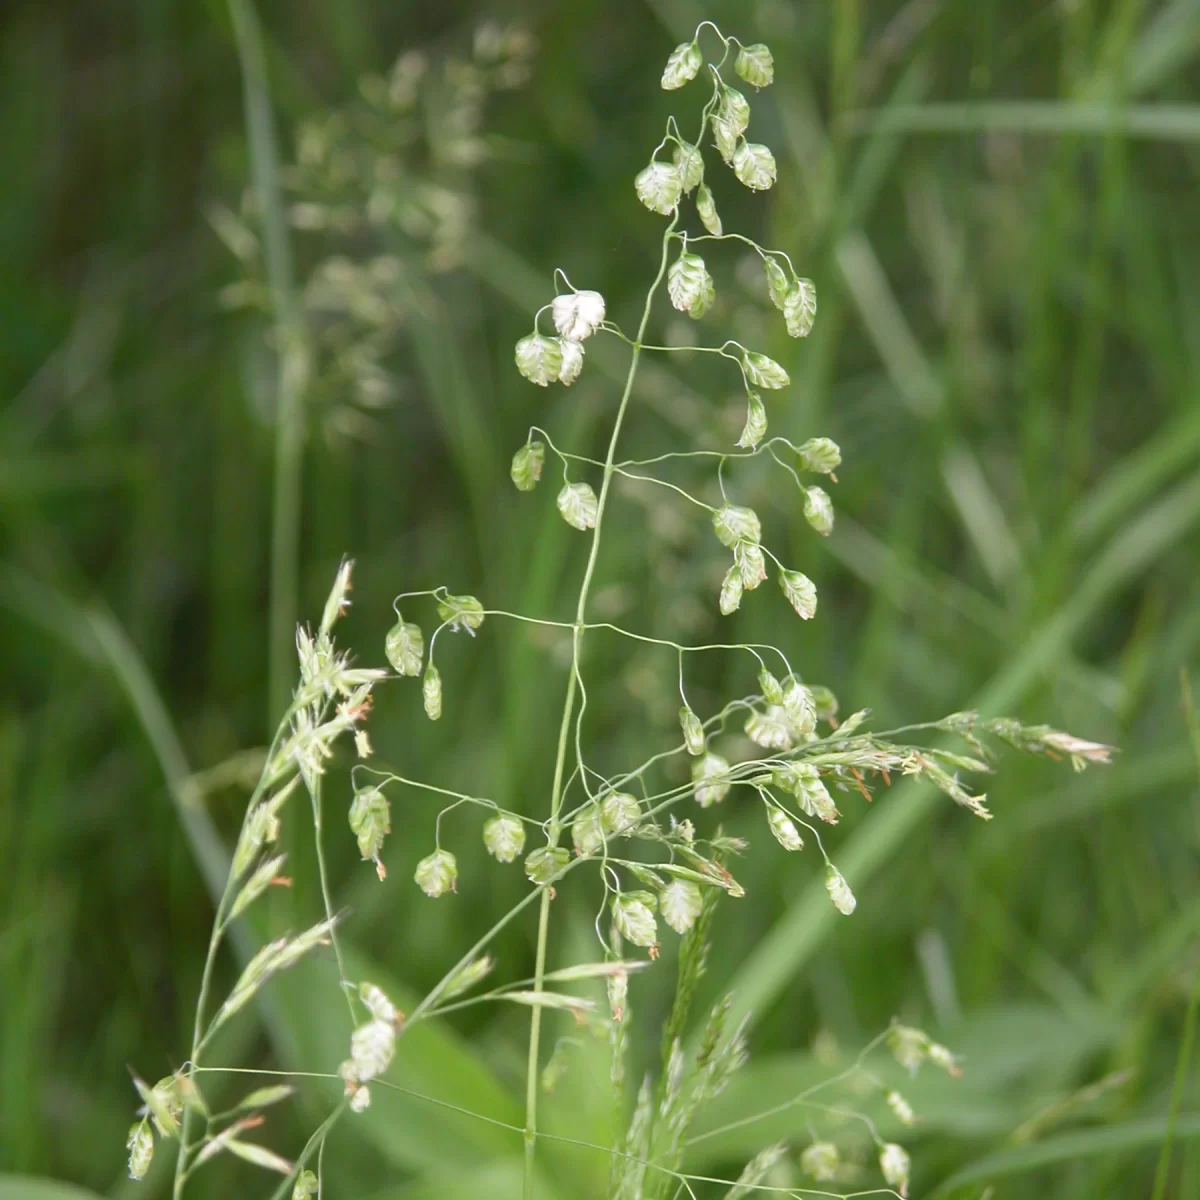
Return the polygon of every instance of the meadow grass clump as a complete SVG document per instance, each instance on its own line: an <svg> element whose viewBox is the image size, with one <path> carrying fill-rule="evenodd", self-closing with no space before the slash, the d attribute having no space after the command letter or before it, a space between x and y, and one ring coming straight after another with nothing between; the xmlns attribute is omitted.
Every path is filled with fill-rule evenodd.
<svg viewBox="0 0 1200 1200"><path fill-rule="evenodd" d="M547 1014L562 1013L607 1042L618 1134L608 1148L612 1200L661 1200L694 1192L692 1182L724 1183L731 1198L790 1188L797 1172L820 1184L848 1181L836 1128L818 1129L823 1116L847 1116L817 1095L842 1083L876 1090L902 1126L917 1119L905 1096L873 1069L873 1055L888 1053L912 1072L926 1062L957 1074L956 1055L918 1029L896 1023L866 1045L852 1067L789 1101L812 1115L811 1140L804 1148L772 1143L751 1159L737 1179L698 1181L686 1172L686 1153L698 1112L725 1089L746 1059L746 1020L731 1020L731 998L719 1001L693 1031L692 1013L719 902L735 903L747 893L736 862L746 843L723 832L710 809L742 799L761 809L760 831L823 883L833 909L849 918L858 900L821 839L851 806L897 776L921 777L975 817L990 819L985 796L963 780L993 770L996 745L1069 759L1077 769L1109 759L1109 748L1053 729L966 712L873 732L866 707L844 715L833 689L806 676L781 647L755 643L687 644L595 617L592 593L617 480L634 480L685 501L724 549L727 567L708 602L727 617L748 602L772 603L806 621L818 618L818 585L771 549L758 513L740 501L739 474L750 460L768 460L818 538L832 533L840 448L813 430L772 433L769 394L790 385L785 367L761 351L718 335L688 345L658 344L649 337L660 294L701 328L715 301L725 244L750 248L788 335L804 339L817 319L817 292L785 252L725 228L718 201L731 182L760 193L778 182L770 148L750 139L751 105L744 89L770 86L776 65L766 45L743 45L706 22L668 58L661 85L670 92L702 79L705 96L691 125L673 115L632 186L638 201L667 221L636 329L627 332L612 318L602 293L554 272L554 290L514 349L516 369L537 387L570 386L581 377L592 338L614 337L630 349L625 386L611 408L604 458L582 456L535 426L510 461L513 486L536 496L552 463L556 509L587 545L573 612L556 617L511 611L441 585L396 595L396 622L381 641L393 680L419 681L425 714L436 722L458 699L443 683L436 660L447 639L472 639L508 621L567 632L571 646L552 772L527 790L543 798L533 811L512 811L489 798L373 766L366 723L373 690L389 672L356 666L332 637L350 588L350 563L340 569L316 632L298 629L299 678L246 811L214 923L187 1063L154 1085L134 1080L145 1107L130 1136L130 1174L144 1175L158 1138L175 1141L175 1199L205 1162L224 1152L284 1176L276 1197L320 1195L324 1141L342 1117L366 1111L412 1026L477 1004L512 1004L529 1009L523 1136L523 1194L537 1196L540 1098L563 1068L558 1046L544 1054ZM348 829L384 887L400 886L387 872L392 797L401 792L445 800L412 882L430 900L456 892L460 838L478 835L499 869L523 870L529 885L515 907L496 914L451 970L407 1014L375 983L348 977L325 866L322 782L335 745L344 736L356 749ZM213 1036L281 972L325 945L332 949L353 1030L338 1075L343 1097L292 1160L248 1137L291 1089L282 1084L254 1090L229 1111L213 1114L199 1086ZM745 397L745 424L734 446L690 446L641 458L624 446L624 429L643 355L712 355L713 371L740 381ZM622 639L652 646L679 693L679 735L645 761L602 772L590 741L586 645ZM224 1001L210 997L214 961L233 924L281 878L280 827L301 792L309 796L324 912L308 930L270 940L253 954ZM663 940L680 937L673 1005L663 1026L660 1069L635 1082L627 1068L631 976L655 971ZM688 694L695 655L739 656L755 671L756 690L705 712ZM570 886L594 902L595 955L559 965L548 957L556 900ZM498 932L524 917L536 923L532 976L484 987L500 966L489 951ZM852 1112L870 1141L876 1190L907 1195L911 1163L907 1149L880 1136L868 1116ZM773 577L783 598L747 596ZM700 38L717 49L706 61ZM750 1112L737 1125L770 1115Z"/></svg>

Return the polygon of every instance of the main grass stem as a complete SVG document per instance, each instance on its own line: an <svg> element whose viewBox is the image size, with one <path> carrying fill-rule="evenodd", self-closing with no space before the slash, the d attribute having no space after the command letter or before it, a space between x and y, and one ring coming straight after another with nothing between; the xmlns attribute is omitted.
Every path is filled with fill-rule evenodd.
<svg viewBox="0 0 1200 1200"><path fill-rule="evenodd" d="M567 748L580 672L587 603L599 553L602 528L622 426L628 407L655 295L665 275L670 241L678 218L677 212L663 235L659 269L646 297L642 316L632 348L631 362L610 439L604 466L591 547L579 593L572 639L572 663L560 727L552 789L548 836L551 845L556 845L561 832L560 818ZM534 1200L541 1013L540 1004L532 1008L526 1082L526 1119L524 1135L523 1200ZM549 927L551 888L543 887L540 905L533 991L543 991Z"/></svg>

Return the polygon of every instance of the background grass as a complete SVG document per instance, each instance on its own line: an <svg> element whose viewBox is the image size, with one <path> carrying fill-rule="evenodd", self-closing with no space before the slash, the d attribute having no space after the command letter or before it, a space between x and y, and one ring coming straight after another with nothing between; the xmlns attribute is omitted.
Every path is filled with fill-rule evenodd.
<svg viewBox="0 0 1200 1200"><path fill-rule="evenodd" d="M713 1129L829 1074L897 1013L965 1052L964 1079L914 1083L916 1195L1085 1198L1148 1195L1163 1139L1200 925L1196 774L1179 705L1178 674L1200 642L1200 247L1197 235L1200 7L1194 0L758 3L340 3L261 6L268 88L287 162L295 123L351 99L358 79L418 45L440 55L465 46L481 18L520 21L540 41L531 82L487 107L501 153L470 177L480 214L461 269L438 275L386 363L398 397L352 437L335 432L339 396L308 408L299 515L298 604L315 615L343 551L359 560L347 638L377 663L394 592L444 583L500 606L561 618L575 590L581 547L543 494L516 496L506 463L533 420L584 452L603 438L623 354L596 350L571 393L533 390L511 368L511 349L560 264L627 325L650 275L661 223L637 205L630 185L673 101L656 89L663 56L703 16L774 49L779 83L755 103L755 132L777 149L781 182L766 198L717 191L726 222L787 250L817 284L822 311L807 343L784 338L734 254L714 256L721 304L708 323L778 356L795 382L772 401L772 428L796 439L827 433L843 446L836 534L818 546L773 476L744 471L738 486L822 592L820 618L801 628L777 597L754 597L735 621L738 639L779 641L805 673L888 725L978 705L1120 745L1117 766L1076 778L1049 763L1009 761L989 791L998 818L987 826L901 785L846 819L830 847L861 899L851 923L831 912L809 863L773 853L750 806L726 806L727 829L750 837L747 899L722 908L706 990L754 1011L753 1063L707 1117ZM166 1174L123 1184L123 1140L134 1107L125 1064L154 1079L184 1053L211 914L206 874L216 870L267 732L275 384L264 319L222 311L216 296L239 272L203 215L212 202L236 203L252 172L234 30L224 5L50 0L9 6L0 31L0 397L0 637L6 684L0 719L0 1170L66 1179L113 1196L165 1194ZM446 718L430 726L411 687L384 689L371 732L383 762L526 812L544 812L559 698L560 645L490 625L475 644L445 646ZM520 874L487 864L470 818L447 825L463 873L457 899L426 903L408 880L431 841L434 810L416 794L395 799L387 885L380 887L336 815L349 787L340 771L326 789L337 898L355 912L346 935L364 972L412 998L433 983L480 928L480 912L521 895ZM334 1196L507 1195L519 1138L426 1101L395 1094L330 1144ZM606 612L656 635L715 636L715 546L690 515L630 488L608 533L597 599ZM401 1042L400 1085L516 1123L526 1018L479 1011ZM601 770L652 754L674 724L674 661L597 643L589 653L590 730ZM326 962L282 982L222 1048L229 1061L328 1069L342 1056L346 1029ZM728 378L674 362L641 377L628 442L648 450L735 435L740 414ZM603 1142L608 1118L585 1048L545 1107L551 1131ZM695 1169L726 1173L772 1138L808 1139L796 1112L700 1142ZM1165 1196L1200 1195L1199 1101L1187 1075ZM602 1195L603 1162L560 1146L545 1153L546 1194ZM271 1144L294 1151L329 1099L316 1087L271 1120ZM689 685L697 710L749 689L742 665L708 662ZM591 898L581 892L556 909L555 956L586 952ZM298 824L294 892L272 919L308 920L319 904ZM634 986L643 1052L653 1053L667 971ZM534 934L527 921L500 940L503 973L527 975ZM196 1198L264 1182L216 1162ZM297 237L302 274L321 249Z"/></svg>

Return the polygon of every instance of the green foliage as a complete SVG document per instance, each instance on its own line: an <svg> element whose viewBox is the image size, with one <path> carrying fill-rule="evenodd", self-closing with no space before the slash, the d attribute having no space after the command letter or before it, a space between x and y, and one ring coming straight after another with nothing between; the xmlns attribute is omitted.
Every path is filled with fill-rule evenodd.
<svg viewBox="0 0 1200 1200"><path fill-rule="evenodd" d="M0 1200L98 1200L97 1194L68 1184L29 1177L20 1177L8 1175L0 1175Z"/></svg>
<svg viewBox="0 0 1200 1200"><path fill-rule="evenodd" d="M740 641L786 641L806 673L875 708L874 727L969 706L1087 731L1123 748L1118 768L1070 782L1044 765L1015 765L989 789L990 825L955 819L924 784L895 781L835 853L859 896L855 939L837 939L825 885L771 843L756 797L721 809L728 833L748 838L748 903L719 915L702 1008L736 979L736 1014L752 1008L752 1062L721 1096L713 1127L828 1076L897 1012L964 1051L965 1076L902 1089L923 1117L913 1190L924 1196L959 1173L1038 1199L1143 1194L1159 1155L1200 915L1194 868L1193 773L1178 712L1176 667L1196 657L1200 434L1188 140L1200 123L1188 104L1197 18L1190 5L1132 8L1084 3L1047 15L1034 5L948 4L936 23L896 33L872 6L761 6L776 73L769 93L746 90L780 176L765 196L716 196L724 222L793 251L822 297L808 345L791 341L763 289L728 275L714 310L792 374L790 390L766 393L772 429L828 432L840 445L837 530L815 549L796 502L765 469L744 498L822 588L820 617L801 627L773 596L747 597L735 619ZM219 314L213 296L243 277L198 214L217 199L234 209L247 176L234 52L221 6L187 6L168 22L147 2L128 23L84 4L108 38L70 38L54 8L13 16L4 28L3 405L5 708L0 716L0 835L16 868L0 887L0 1114L6 1166L112 1188L129 1119L127 1060L165 1065L185 1046L211 914L207 852L232 842L264 741L273 386L259 318ZM645 11L596 2L541 28L533 82L487 117L505 156L462 184L481 216L464 271L432 281L381 362L391 406L364 406L376 364L354 359L307 410L301 608L315 614L345 548L360 559L351 644L364 645L388 624L392 583L414 572L486 596L520 593L522 612L559 612L584 541L552 508L513 493L506 462L534 421L571 446L599 446L598 411L622 356L595 346L572 393L541 392L512 376L510 350L556 261L600 282L616 316L634 304L658 219L613 231L612 213L631 211L648 95L670 37ZM376 742L404 746L404 773L490 794L509 811L541 815L554 730L544 682L558 635L488 641L438 640L448 711L435 727L411 690L384 692L371 723ZM365 947L420 996L470 943L479 906L515 902L524 880L460 852L460 896L425 905L408 879L432 842L433 812L411 802L389 864L412 898L385 896L347 831L329 843L332 884ZM402 47L470 38L431 6L348 4L265 11L270 95L284 131L349 102L359 75L382 73ZM520 1137L414 1099L394 1123L379 1093L360 1135L329 1147L339 1194L520 1194ZM650 635L714 638L719 617L692 597L718 585L728 562L713 538L670 511L611 527L597 592L614 615L629 601L621 582L662 572L660 601L636 617ZM633 434L649 456L703 433L730 445L745 421L745 398L711 394L709 365L675 359L642 379ZM273 983L294 996L227 1033L221 1060L335 1068L350 1026L330 1031L320 1054L296 1033L327 1017L333 966L323 959ZM458 1060L434 1044L412 1089L520 1124L517 1075L527 1013L450 1016L497 1091L447 1093ZM678 695L632 645L593 665L588 710L602 729L632 713L646 754L678 730ZM609 1128L571 1068L556 1091L547 1129L605 1144ZM321 909L311 865L288 858L293 890L271 889L272 934L305 927ZM732 1174L776 1134L767 1121L736 1139L700 1142L694 1165ZM694 708L755 689L753 668L711 663L688 693ZM547 1146L544 1173L602 1195L600 1155ZM1191 1084L1174 1135L1177 1194L1200 1189ZM272 1110L272 1145L300 1146L325 1095L313 1087L298 1115ZM213 1160L195 1195L239 1194L251 1169ZM421 1120L467 1158L458 1176L422 1158ZM499 950L516 971L533 969L525 933L505 931ZM565 899L560 936L582 943L593 914ZM328 255L318 232L299 236L300 274ZM1120 134L1094 95L1133 105ZM643 485L627 480L621 501L649 514ZM633 1001L644 1012L666 1005L636 978ZM549 173L526 162L529 145L551 145ZM631 1079L654 1051L633 1035ZM235 952L217 964L226 986L241 970ZM99 103L78 104L79 80L95 82Z"/></svg>

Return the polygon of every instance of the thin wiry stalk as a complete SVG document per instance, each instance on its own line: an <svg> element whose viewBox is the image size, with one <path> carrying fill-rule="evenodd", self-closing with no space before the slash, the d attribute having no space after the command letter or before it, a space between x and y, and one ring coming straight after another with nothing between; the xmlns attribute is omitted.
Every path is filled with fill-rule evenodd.
<svg viewBox="0 0 1200 1200"><path fill-rule="evenodd" d="M204 1039L203 1024L216 959L224 928L225 915L236 883L232 870L229 875L214 918L195 1014L192 1049L188 1068L189 1076L193 1078ZM179 1135L172 1193L173 1200L178 1200L182 1196L186 1178L187 1159L190 1150L191 1106L184 1108Z"/></svg>
<svg viewBox="0 0 1200 1200"><path fill-rule="evenodd" d="M284 1200L315 1149L323 1153L325 1141L330 1131L347 1110L348 1104L344 1101L336 1107L319 1127L312 1134L294 1165L291 1173L278 1187L272 1195L270 1200Z"/></svg>
<svg viewBox="0 0 1200 1200"><path fill-rule="evenodd" d="M290 241L281 197L277 143L266 84L261 33L252 0L228 0L243 77L245 114L253 183L262 223L266 271L270 289L278 356L274 494L273 499L268 656L268 711L272 716L286 708L290 698L294 630L298 619L298 575L304 435L305 336L296 299Z"/></svg>
<svg viewBox="0 0 1200 1200"><path fill-rule="evenodd" d="M193 1081L199 1066L199 1058L208 1038L203 1029L217 954L228 926L227 915L240 877L233 873L231 860L224 887L216 908L195 1011L192 1046L188 1064L188 1075ZM289 705L270 745L260 778L246 806L242 823L243 829L256 805L268 789L268 773L278 745L284 736L295 709L294 703ZM186 1106L182 1116L172 1193L174 1200L179 1200L185 1183L192 1110Z"/></svg>
<svg viewBox="0 0 1200 1200"><path fill-rule="evenodd" d="M572 642L572 663L560 727L552 789L548 837L551 845L556 845L561 832L560 817L566 754L580 670L587 602L598 556L604 515L615 464L616 452L635 377L655 295L665 275L671 237L678 219L677 212L663 235L659 269L646 297L622 397L617 411L605 461L590 552L579 593ZM533 1006L527 1062L525 1148L523 1194L526 1200L533 1200L537 1128L538 1068L540 1045L541 1006ZM543 888L540 907L533 991L543 991L549 922L550 890Z"/></svg>

